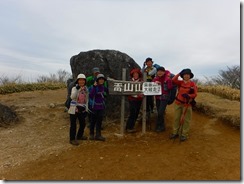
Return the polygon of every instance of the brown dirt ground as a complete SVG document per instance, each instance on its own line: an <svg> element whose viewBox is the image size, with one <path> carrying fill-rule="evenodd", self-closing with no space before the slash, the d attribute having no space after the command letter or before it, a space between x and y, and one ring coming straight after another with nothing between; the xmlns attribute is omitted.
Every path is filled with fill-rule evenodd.
<svg viewBox="0 0 244 184"><path fill-rule="evenodd" d="M14 106L20 118L20 122L7 128L0 128L1 145L0 160L0 179L11 180L241 180L241 161L240 130L229 126L223 122L205 116L194 112L191 127L189 139L185 142L179 143L178 138L173 142L169 137L173 116L173 105L168 106L166 114L166 131L162 133L157 133L153 131L147 130L146 134L141 135L141 125L137 123L137 128L138 132L134 134L126 134L122 137L115 135L120 133L120 129L119 120L108 121L104 121L104 127L103 134L106 138L106 142L88 141L82 141L79 146L74 146L70 145L68 140L69 130L69 116L64 111L63 103L66 96L66 89L61 90L47 91L24 92L7 95L0 95L1 103ZM50 107L50 103L55 104L55 107ZM87 128L85 131L88 136L89 132Z"/></svg>

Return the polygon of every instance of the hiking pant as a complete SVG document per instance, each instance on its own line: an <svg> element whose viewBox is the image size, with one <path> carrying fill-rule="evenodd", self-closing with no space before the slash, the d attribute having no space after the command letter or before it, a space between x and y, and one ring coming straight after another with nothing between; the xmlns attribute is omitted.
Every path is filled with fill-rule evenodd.
<svg viewBox="0 0 244 184"><path fill-rule="evenodd" d="M104 114L104 110L92 110L91 115L90 133L90 135L94 135L95 129L96 127L96 136L101 136L101 128Z"/></svg>
<svg viewBox="0 0 244 184"><path fill-rule="evenodd" d="M167 101L166 100L162 100L156 99L156 103L157 113L158 117L157 115L156 126L156 130L163 131L165 130L165 118L164 120L165 110L167 105Z"/></svg>
<svg viewBox="0 0 244 184"><path fill-rule="evenodd" d="M174 116L173 131L172 133L175 134L180 134L180 132L181 130L179 129L180 125L180 121L182 114L184 111L186 107L186 106L183 105L185 104L179 104L181 105L175 104L174 105L175 114ZM182 129L183 128L182 132L182 136L184 136L188 137L188 133L190 128L190 123L192 116L192 107L190 106L188 106L183 123Z"/></svg>
<svg viewBox="0 0 244 184"><path fill-rule="evenodd" d="M138 117L140 110L140 109L142 102L141 100L133 100L129 101L129 108L130 112L128 120L127 119L126 129L130 129L130 130L134 129L135 123Z"/></svg>
<svg viewBox="0 0 244 184"><path fill-rule="evenodd" d="M80 113L76 112L75 114L70 114L70 140L80 139L83 135L86 124L85 122L86 114L88 113L84 112L86 113ZM79 123L79 128L77 134L76 136L77 126L77 125L76 121L78 117Z"/></svg>

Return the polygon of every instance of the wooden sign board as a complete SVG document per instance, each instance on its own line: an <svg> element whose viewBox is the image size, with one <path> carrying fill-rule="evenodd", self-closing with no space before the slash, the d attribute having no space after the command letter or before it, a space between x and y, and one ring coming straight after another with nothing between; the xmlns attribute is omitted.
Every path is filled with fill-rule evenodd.
<svg viewBox="0 0 244 184"><path fill-rule="evenodd" d="M145 95L161 95L161 85L159 85L153 82L141 82L125 81L109 79L107 80L108 82L109 94L112 95L134 95L142 93Z"/></svg>

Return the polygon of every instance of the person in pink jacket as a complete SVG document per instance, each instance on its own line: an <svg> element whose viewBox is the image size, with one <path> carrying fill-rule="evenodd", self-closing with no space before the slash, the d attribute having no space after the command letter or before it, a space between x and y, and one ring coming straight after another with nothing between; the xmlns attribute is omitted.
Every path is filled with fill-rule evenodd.
<svg viewBox="0 0 244 184"><path fill-rule="evenodd" d="M156 84L161 85L162 90L162 94L161 95L157 95L155 96L156 102L157 114L158 114L156 122L156 132L160 132L165 131L165 117L164 119L165 110L167 106L169 98L169 90L171 90L173 86L172 83L172 81L165 71L165 68L163 67L159 67L157 70L157 74L155 78L154 77L153 82L158 83Z"/></svg>

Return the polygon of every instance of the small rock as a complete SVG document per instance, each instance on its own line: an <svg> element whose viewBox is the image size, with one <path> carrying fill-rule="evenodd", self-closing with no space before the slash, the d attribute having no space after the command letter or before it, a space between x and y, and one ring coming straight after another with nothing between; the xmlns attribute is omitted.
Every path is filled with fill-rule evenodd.
<svg viewBox="0 0 244 184"><path fill-rule="evenodd" d="M124 136L122 134L114 133L115 136L119 138L123 138Z"/></svg>
<svg viewBox="0 0 244 184"><path fill-rule="evenodd" d="M54 108L55 106L55 104L54 103L50 103L49 106L50 108Z"/></svg>

